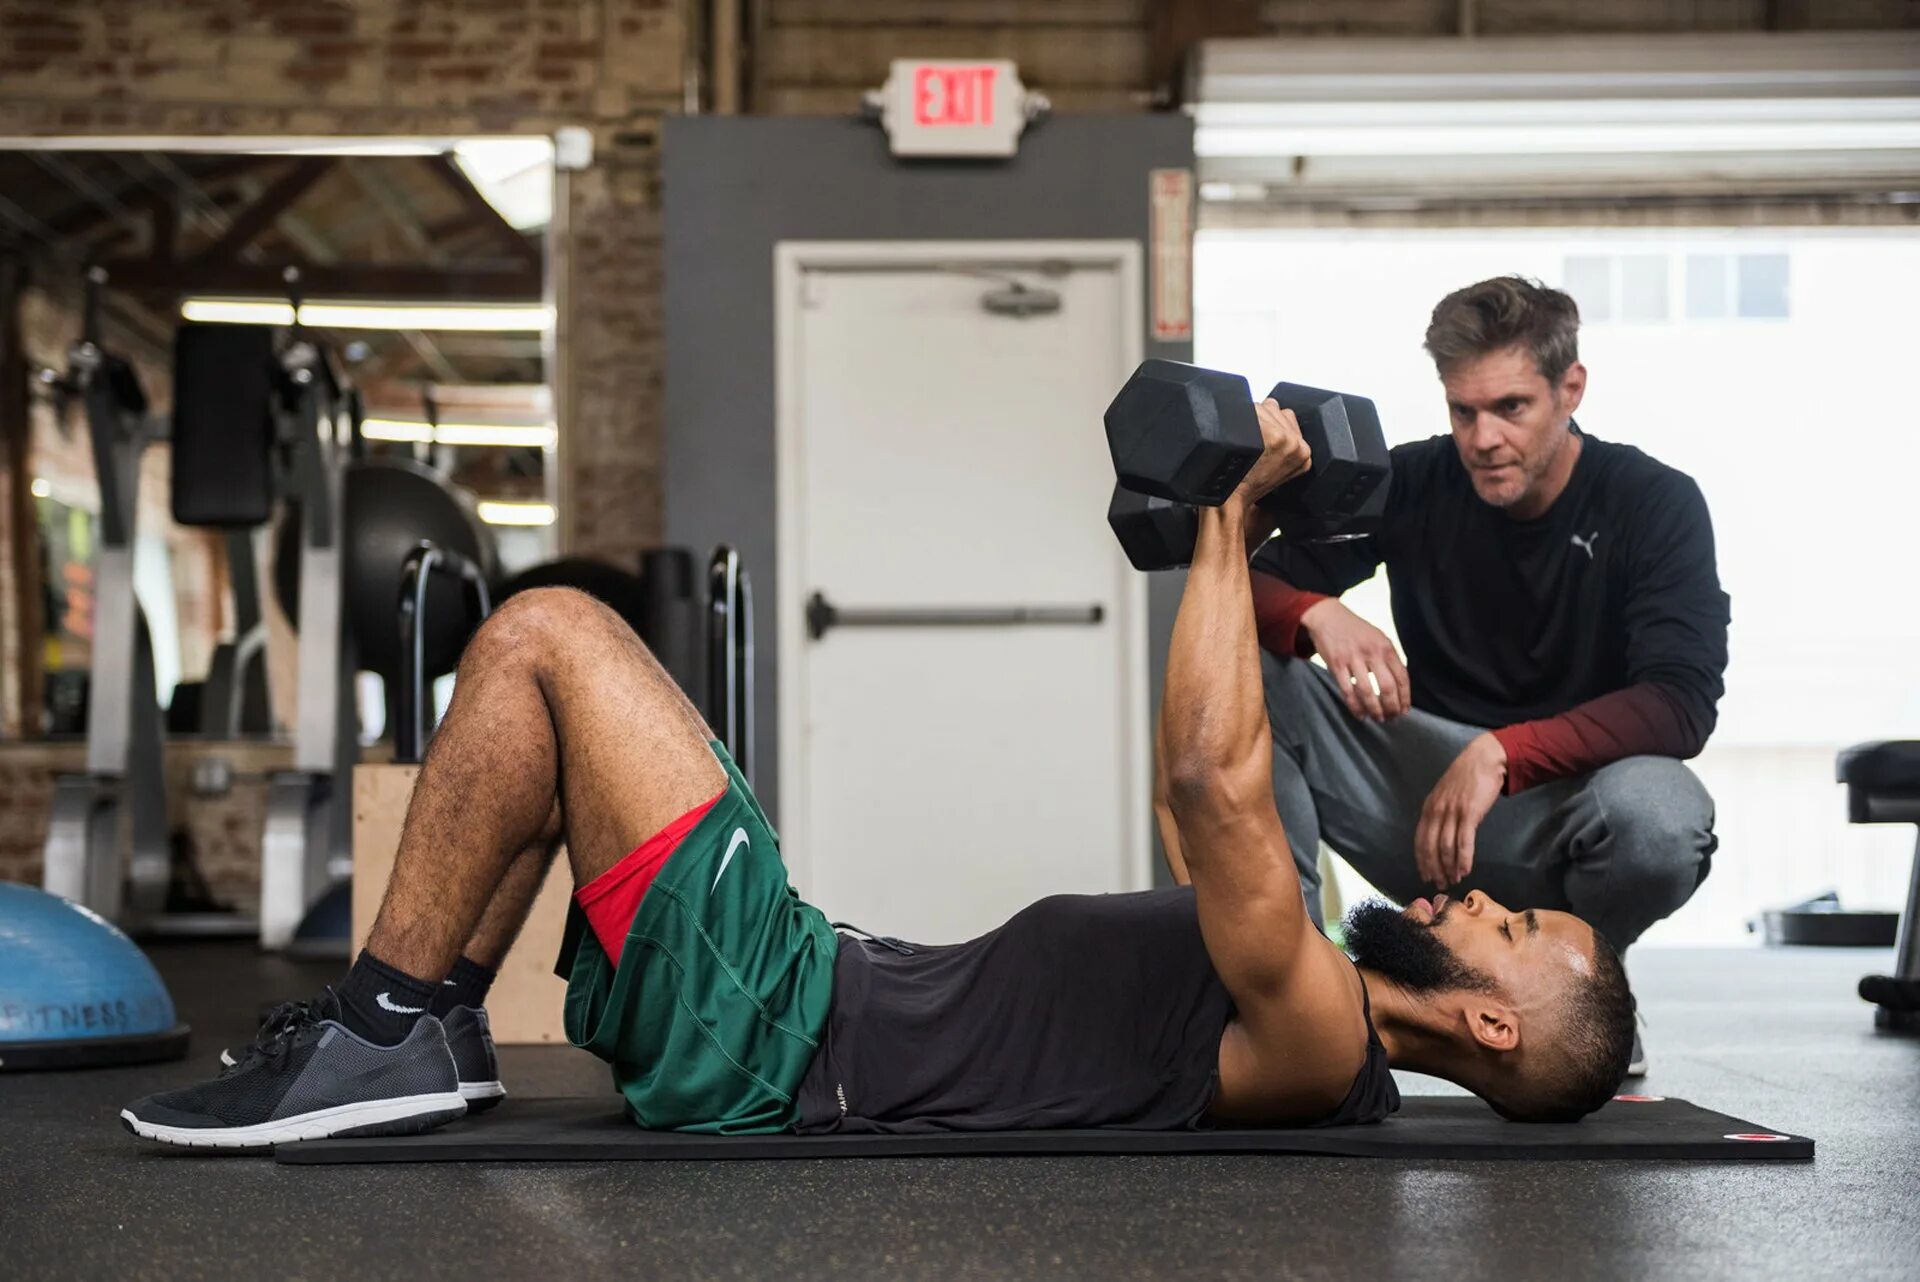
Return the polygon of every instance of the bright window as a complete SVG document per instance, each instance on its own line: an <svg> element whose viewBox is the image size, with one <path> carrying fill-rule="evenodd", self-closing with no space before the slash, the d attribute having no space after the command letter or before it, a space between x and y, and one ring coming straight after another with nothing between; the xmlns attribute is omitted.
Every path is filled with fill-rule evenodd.
<svg viewBox="0 0 1920 1282"><path fill-rule="evenodd" d="M1920 736L1920 541L1911 516L1920 464L1920 400L1908 373L1915 342L1910 300L1920 296L1920 235L1786 229L1586 231L1203 233L1196 254L1197 361L1244 373L1257 390L1283 379L1350 390L1374 398L1391 442L1448 431L1434 370L1419 345L1433 305L1449 290L1504 271L1533 275L1572 291L1583 306L1582 356L1592 377L1579 422L1596 437L1633 444L1695 477L1714 516L1721 579L1732 598L1731 664L1717 734L1695 766L1717 799L1721 845L1712 874L1688 906L1647 938L1664 943L1736 942L1756 913L1834 888L1855 907L1902 906L1913 834L1900 826L1848 826L1833 774L1833 751L1862 739ZM1390 622L1383 575L1348 595L1356 610L1386 627Z"/></svg>

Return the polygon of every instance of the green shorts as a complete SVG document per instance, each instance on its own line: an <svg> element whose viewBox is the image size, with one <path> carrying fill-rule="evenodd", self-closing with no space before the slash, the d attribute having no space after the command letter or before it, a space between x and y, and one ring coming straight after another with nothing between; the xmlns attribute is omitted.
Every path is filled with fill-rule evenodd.
<svg viewBox="0 0 1920 1282"><path fill-rule="evenodd" d="M633 1121L650 1129L732 1134L779 1132L793 1124L794 1098L823 1035L830 1007L837 936L827 919L789 886L776 837L729 754L716 742L712 749L729 776L725 793L672 850L639 903L615 966L575 901L557 970L568 982L563 1022L569 1041L607 1061Z"/></svg>

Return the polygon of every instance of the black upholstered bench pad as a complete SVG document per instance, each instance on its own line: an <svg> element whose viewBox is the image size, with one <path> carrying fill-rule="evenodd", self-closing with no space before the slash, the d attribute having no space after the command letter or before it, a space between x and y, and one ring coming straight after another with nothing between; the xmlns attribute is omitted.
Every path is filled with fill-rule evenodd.
<svg viewBox="0 0 1920 1282"><path fill-rule="evenodd" d="M650 1160L1130 1154L1310 1154L1418 1159L1571 1159L1804 1160L1813 1157L1813 1142L1673 1099L1614 1102L1578 1124L1519 1124L1502 1121L1477 1099L1458 1097L1408 1097L1400 1113L1379 1125L1300 1130L1210 1130L1179 1132L1076 1130L880 1135L721 1137L640 1130L623 1118L616 1097L509 1100L488 1113L415 1137L325 1139L278 1146L276 1156L283 1164L451 1161Z"/></svg>
<svg viewBox="0 0 1920 1282"><path fill-rule="evenodd" d="M1920 792L1920 740L1894 740L1860 744L1841 752L1837 759L1837 781L1857 788L1902 793Z"/></svg>

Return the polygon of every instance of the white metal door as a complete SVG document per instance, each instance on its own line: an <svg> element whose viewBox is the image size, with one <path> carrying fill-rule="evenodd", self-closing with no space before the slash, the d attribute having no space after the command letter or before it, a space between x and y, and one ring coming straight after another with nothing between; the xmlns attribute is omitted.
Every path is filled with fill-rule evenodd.
<svg viewBox="0 0 1920 1282"><path fill-rule="evenodd" d="M783 845L803 893L833 916L881 933L938 943L978 934L1045 893L1130 890L1148 885L1145 585L1128 567L1104 520L1113 476L1099 421L1105 405L1139 357L1138 249L1128 242L1000 243L780 247L780 640ZM991 313L984 302L1009 276L1060 295L1056 313L1019 318ZM920 621L811 630L807 606L817 596L846 613L920 611ZM1032 606L1098 621L961 626L950 612L1015 610Z"/></svg>

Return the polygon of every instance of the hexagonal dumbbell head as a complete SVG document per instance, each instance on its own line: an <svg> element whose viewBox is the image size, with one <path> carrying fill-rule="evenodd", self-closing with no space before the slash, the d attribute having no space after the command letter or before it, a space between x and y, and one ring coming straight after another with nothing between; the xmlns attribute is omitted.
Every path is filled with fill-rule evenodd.
<svg viewBox="0 0 1920 1282"><path fill-rule="evenodd" d="M1276 514L1283 534L1293 538L1323 538L1336 535L1360 516L1377 493L1385 488L1390 472L1390 457L1375 407L1370 399L1302 385L1278 383L1268 395L1283 408L1293 410L1312 455L1311 470L1274 490L1261 504Z"/></svg>
<svg viewBox="0 0 1920 1282"><path fill-rule="evenodd" d="M1134 569L1148 571L1177 568L1189 564L1197 541L1197 512L1194 507L1154 496L1139 494L1116 484L1109 507L1108 520Z"/></svg>
<svg viewBox="0 0 1920 1282"><path fill-rule="evenodd" d="M1142 363L1108 407L1103 420L1119 484L1130 490L1182 503L1216 506L1224 502L1261 453L1262 441L1248 385L1243 377L1177 362L1150 359Z"/></svg>

